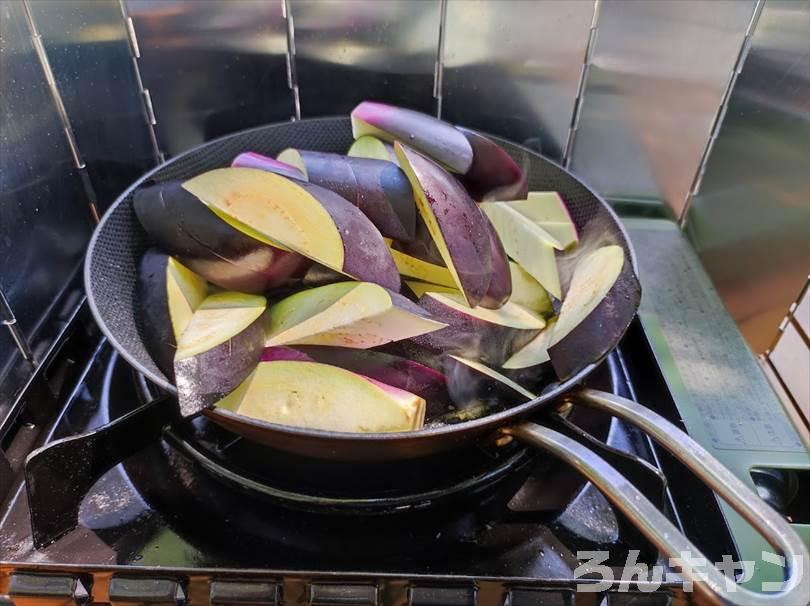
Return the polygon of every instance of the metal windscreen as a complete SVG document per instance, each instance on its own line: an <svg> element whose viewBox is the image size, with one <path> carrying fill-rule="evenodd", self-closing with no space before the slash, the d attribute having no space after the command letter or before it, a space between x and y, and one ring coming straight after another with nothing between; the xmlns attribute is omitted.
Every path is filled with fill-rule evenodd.
<svg viewBox="0 0 810 606"><path fill-rule="evenodd" d="M146 174L116 200L97 227L89 246L85 267L85 284L91 309L101 328L121 355L149 378L163 388L175 390L155 364L145 348L139 328L140 307L136 295L136 276L140 258L150 244L133 211L132 196L137 189L150 183L189 178L208 170L229 166L234 156L244 151L252 151L274 157L287 147L342 153L353 143L349 118L325 118L271 125L237 133L204 144L176 157ZM524 148L496 139L527 172L530 190L551 190L560 192L580 232L585 232L589 226L597 225L604 242L622 245L635 268L635 259L616 217L596 195L563 168Z"/></svg>

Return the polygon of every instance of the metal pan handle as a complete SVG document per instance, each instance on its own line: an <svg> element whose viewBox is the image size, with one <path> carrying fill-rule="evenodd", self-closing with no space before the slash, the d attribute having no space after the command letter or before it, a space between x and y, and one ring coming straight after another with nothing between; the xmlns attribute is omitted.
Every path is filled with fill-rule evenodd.
<svg viewBox="0 0 810 606"><path fill-rule="evenodd" d="M785 559L786 578L779 591L765 594L732 584L728 578L708 561L701 553L649 500L615 469L581 444L551 429L529 422L501 429L504 433L550 452L570 464L589 480L623 513L638 526L639 530L667 557L680 559L682 574L715 603L745 606L753 605L804 606L810 603L810 556L806 547L784 518L772 509L757 495L694 440L663 417L632 401L612 394L590 389L584 389L572 395L575 402L602 410L633 424L645 432L682 462L700 479L739 513L773 546L781 551ZM699 557L708 563L697 571L691 564ZM691 554L688 562L682 557L687 551Z"/></svg>

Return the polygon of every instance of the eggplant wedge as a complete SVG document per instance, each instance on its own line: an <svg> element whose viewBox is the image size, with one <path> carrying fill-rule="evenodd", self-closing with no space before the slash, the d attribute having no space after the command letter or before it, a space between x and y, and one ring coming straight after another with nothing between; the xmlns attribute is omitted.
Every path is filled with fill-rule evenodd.
<svg viewBox="0 0 810 606"><path fill-rule="evenodd" d="M489 219L485 217L491 251L492 267L492 274L488 290L480 302L481 306L492 309L497 309L501 307L510 299L512 292L512 281L509 261L503 245L495 229Z"/></svg>
<svg viewBox="0 0 810 606"><path fill-rule="evenodd" d="M481 209L490 220L498 234L508 256L517 262L551 294L559 300L562 296L562 292L556 259L555 250L564 248L555 239L526 217L504 203L496 202L480 204Z"/></svg>
<svg viewBox="0 0 810 606"><path fill-rule="evenodd" d="M278 360L267 362L261 362L244 382L216 405L238 414L271 423L329 431L367 433L411 431L423 427L425 415L425 401L416 395L339 367L308 361Z"/></svg>
<svg viewBox="0 0 810 606"><path fill-rule="evenodd" d="M553 368L561 381L569 378L585 367L602 359L626 330L635 315L641 296L641 287L623 250L619 245L609 245L581 255L576 263L571 281L550 338L548 352Z"/></svg>
<svg viewBox="0 0 810 606"><path fill-rule="evenodd" d="M525 173L504 149L490 139L474 131L460 127L455 127L465 135L473 150L473 160L471 166L461 179L471 196L477 201L500 200L518 200L526 198L528 191L528 181Z"/></svg>
<svg viewBox="0 0 810 606"><path fill-rule="evenodd" d="M443 329L446 325L431 319L420 307L397 293L393 293L373 283L341 282L303 291L290 296L273 305L269 313L266 346L291 345L329 345L365 349Z"/></svg>
<svg viewBox="0 0 810 606"><path fill-rule="evenodd" d="M340 367L417 395L426 401L426 419L430 419L446 411L450 402L445 376L437 370L410 359L375 350L349 348L326 346L295 346L300 355L304 355L319 362Z"/></svg>
<svg viewBox="0 0 810 606"><path fill-rule="evenodd" d="M562 247L567 249L579 241L579 235L576 226L569 213L567 207L558 192L530 192L525 199L501 198L511 200L505 204L519 212L541 227L546 232L554 238Z"/></svg>
<svg viewBox="0 0 810 606"><path fill-rule="evenodd" d="M266 308L266 300L263 296L232 292L220 292L208 296L195 311L178 341L174 361L174 371L181 413L185 416L192 416L213 405L240 385L260 361L264 345L263 314Z"/></svg>
<svg viewBox="0 0 810 606"><path fill-rule="evenodd" d="M359 208L380 231L383 236L410 242L415 236L416 211L412 189L407 177L397 165L387 161L346 156L336 154L294 149L290 148L282 152L277 158L284 163L288 163L298 168L310 183L335 192Z"/></svg>
<svg viewBox="0 0 810 606"><path fill-rule="evenodd" d="M394 146L402 167L411 182L416 198L417 208L454 280L471 307L478 305L487 292L492 278L491 244L486 219L469 195L455 178L433 161L398 142Z"/></svg>
<svg viewBox="0 0 810 606"><path fill-rule="evenodd" d="M370 135L361 136L354 141L347 152L348 156L381 160L386 160L397 164L398 162L392 145Z"/></svg>
<svg viewBox="0 0 810 606"><path fill-rule="evenodd" d="M194 312L207 296L207 285L206 281L173 258L155 249L150 249L143 256L139 265L137 285L137 295L138 305L141 311L141 322L140 327L147 349L158 367L171 381L174 377L173 362L178 340L189 323Z"/></svg>
<svg viewBox="0 0 810 606"><path fill-rule="evenodd" d="M472 359L479 359L487 365L499 366L517 350L530 341L545 327L545 320L517 305L508 302L496 311L480 307L472 308L466 305L463 297L449 293L427 292L419 300L419 305L429 312L431 317L448 325L447 327L412 339L414 343L433 352L453 354Z"/></svg>
<svg viewBox="0 0 810 606"><path fill-rule="evenodd" d="M396 291L400 288L399 275L381 234L362 212L338 194L311 184L293 181L272 173L248 168L223 168L206 172L183 183L183 187L239 231L272 246L296 252L331 269L358 280L373 282Z"/></svg>
<svg viewBox="0 0 810 606"><path fill-rule="evenodd" d="M200 202L198 198L184 189L179 181L170 181L143 188L135 193L133 205L137 218L146 232L157 245L177 258L190 269L212 283L224 289L250 293L261 293L294 279L303 274L312 262L305 257L269 244L245 234L229 224Z"/></svg>
<svg viewBox="0 0 810 606"><path fill-rule="evenodd" d="M449 124L429 115L415 111L375 102L366 101L359 104L351 113L352 132L355 140L367 134L392 143L399 141L403 142L432 158L454 173L465 174L473 163L473 149L464 134Z"/></svg>

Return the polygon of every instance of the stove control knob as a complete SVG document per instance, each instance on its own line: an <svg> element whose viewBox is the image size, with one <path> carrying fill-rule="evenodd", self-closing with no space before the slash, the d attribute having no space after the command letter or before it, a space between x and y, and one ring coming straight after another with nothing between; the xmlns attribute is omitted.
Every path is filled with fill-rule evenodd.
<svg viewBox="0 0 810 606"><path fill-rule="evenodd" d="M411 597L410 602L411 606L474 606L476 602L476 590L472 585L467 587L413 587L411 590Z"/></svg>
<svg viewBox="0 0 810 606"><path fill-rule="evenodd" d="M113 576L109 585L109 601L112 606L119 604L148 604L152 606L184 606L186 602L185 591L179 582L173 579L162 578L128 577Z"/></svg>
<svg viewBox="0 0 810 606"><path fill-rule="evenodd" d="M279 584L271 582L262 582L250 580L231 580L227 581L211 581L209 598L211 606L223 606L227 605L238 606L257 606L262 605L275 606L280 604L279 595Z"/></svg>
<svg viewBox="0 0 810 606"><path fill-rule="evenodd" d="M88 593L79 578L67 575L15 573L10 576L7 593L13 604L23 606L28 604L41 606L51 604L68 605L66 604L83 605L88 601Z"/></svg>
<svg viewBox="0 0 810 606"><path fill-rule="evenodd" d="M377 587L372 585L314 584L310 586L309 601L310 606L378 606L378 596Z"/></svg>

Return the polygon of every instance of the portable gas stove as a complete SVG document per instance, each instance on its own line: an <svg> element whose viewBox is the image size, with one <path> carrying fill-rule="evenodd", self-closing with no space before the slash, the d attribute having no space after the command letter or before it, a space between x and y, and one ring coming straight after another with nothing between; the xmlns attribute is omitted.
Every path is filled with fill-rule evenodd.
<svg viewBox="0 0 810 606"><path fill-rule="evenodd" d="M436 457L429 478L403 463L358 464L350 474L252 444L200 418L181 429L122 433L114 423L156 396L154 390L124 362L100 336L85 311L71 321L59 353L40 378L47 388L58 374L65 385L51 410L35 405L32 385L3 444L9 459L0 486L7 491L0 521L0 593L19 603L282 604L510 605L569 604L665 604L693 599L677 575L667 574L663 583L643 576L619 587L628 558L650 567L660 563L657 551L574 470L513 443L492 445L449 458ZM709 435L703 443L736 470L760 467L760 493L795 522L807 523L797 505L808 492L806 452L758 370L747 372L755 364L707 281L694 276L699 267L674 225L638 219L629 223L641 262L645 294L642 311L622 343L588 382L594 387L643 402L697 436ZM617 420L580 406L553 418L555 428L583 442L636 483L712 561L748 559L761 547L700 482L638 431ZM696 381L711 385L710 369L700 365L699 352L716 348L715 338L733 344L725 358L747 383L725 384L713 395L715 409L696 405ZM582 587L583 565L600 551L614 581L594 592ZM738 438L723 429L735 425L740 414L768 420L769 433ZM650 271L658 262L651 250L669 245L666 257L683 265ZM60 527L69 531L50 544L36 548L36 537ZM50 449L22 474L25 455L41 444ZM46 498L26 499L25 476ZM90 439L56 441L96 431ZM761 569L752 582L774 573ZM701 332L700 319L713 325ZM682 355L691 345L694 357Z"/></svg>

